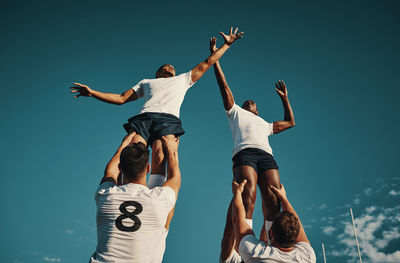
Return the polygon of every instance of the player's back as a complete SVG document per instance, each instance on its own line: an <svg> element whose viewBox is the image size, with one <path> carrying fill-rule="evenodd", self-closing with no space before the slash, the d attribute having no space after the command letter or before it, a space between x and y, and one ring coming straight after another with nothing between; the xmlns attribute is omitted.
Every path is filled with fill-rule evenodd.
<svg viewBox="0 0 400 263"><path fill-rule="evenodd" d="M148 262L161 262L165 247L165 240L168 232L165 228L166 220L169 212L175 204L175 192L169 187L158 187L151 189L139 184L128 184L121 186L117 186L111 183L102 183L96 192L97 216L97 231L98 241L96 251L90 262L139 262L143 263Z"/></svg>

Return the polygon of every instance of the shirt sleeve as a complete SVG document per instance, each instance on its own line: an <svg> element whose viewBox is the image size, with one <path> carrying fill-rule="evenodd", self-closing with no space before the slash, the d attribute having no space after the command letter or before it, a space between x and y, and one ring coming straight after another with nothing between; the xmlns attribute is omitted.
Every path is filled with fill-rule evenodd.
<svg viewBox="0 0 400 263"><path fill-rule="evenodd" d="M115 184L110 182L102 182L104 183L100 184L96 190L95 195L95 199L97 203L98 196L105 193L108 190L112 187L116 185Z"/></svg>
<svg viewBox="0 0 400 263"><path fill-rule="evenodd" d="M234 115L234 114L238 112L238 108L241 108L236 104L234 104L230 110L226 111L228 118L229 118Z"/></svg>
<svg viewBox="0 0 400 263"><path fill-rule="evenodd" d="M189 72L185 73L182 74L185 80L186 89L188 89L194 85L196 83L192 81L192 79L191 74L192 74L190 70Z"/></svg>
<svg viewBox="0 0 400 263"><path fill-rule="evenodd" d="M244 261L246 262L250 261L250 259L257 257L261 255L268 254L271 247L266 245L263 241L258 240L254 235L245 235L241 240L239 246L239 253Z"/></svg>
<svg viewBox="0 0 400 263"><path fill-rule="evenodd" d="M163 197L167 200L168 207L168 211L169 211L174 207L176 200L175 192L171 187L167 186L162 186L160 188L162 192Z"/></svg>
<svg viewBox="0 0 400 263"><path fill-rule="evenodd" d="M310 244L309 244L306 242L299 242L295 244L296 249L302 251L303 257L307 258L308 261L306 262L310 262L315 263L316 261L316 256L314 251Z"/></svg>
<svg viewBox="0 0 400 263"><path fill-rule="evenodd" d="M268 136L273 135L273 123L265 122L266 126L267 134Z"/></svg>
<svg viewBox="0 0 400 263"><path fill-rule="evenodd" d="M135 94L136 92L138 98L144 97L142 96L144 95L143 88L143 80L141 81L131 88L135 91Z"/></svg>

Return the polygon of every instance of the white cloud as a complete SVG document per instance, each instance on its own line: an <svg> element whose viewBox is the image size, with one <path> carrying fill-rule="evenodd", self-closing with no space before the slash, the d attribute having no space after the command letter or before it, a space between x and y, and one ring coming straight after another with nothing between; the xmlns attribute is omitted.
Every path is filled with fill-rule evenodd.
<svg viewBox="0 0 400 263"><path fill-rule="evenodd" d="M400 222L399 214L400 210L400 205L392 208L381 208L374 206L372 206L365 209L361 215L354 214L357 231L362 257L365 262L374 263L389 263L400 262L400 247L385 253L381 250L386 248L390 242L400 239L400 233L398 225L393 224ZM356 260L357 256L355 245L353 226L349 217L347 221L340 223L344 229L341 232L340 228L335 229L342 233L338 234L338 242L343 245L342 249L338 249L335 246L330 255L337 257L341 256L344 257L350 256L349 262Z"/></svg>
<svg viewBox="0 0 400 263"><path fill-rule="evenodd" d="M70 234L71 235L75 233L75 231L71 229L67 229L69 228L65 229L65 233Z"/></svg>
<svg viewBox="0 0 400 263"><path fill-rule="evenodd" d="M400 191L391 190L389 193L389 195L394 196L400 195Z"/></svg>
<svg viewBox="0 0 400 263"><path fill-rule="evenodd" d="M336 229L336 228L332 226L328 226L326 227L322 227L322 232L326 235L331 235Z"/></svg>
<svg viewBox="0 0 400 263"><path fill-rule="evenodd" d="M327 205L326 204L322 204L319 208L319 210L326 209L327 207Z"/></svg>
<svg viewBox="0 0 400 263"><path fill-rule="evenodd" d="M61 262L61 258L53 258L49 257L45 256L47 257L43 257L43 260L49 262Z"/></svg>
<svg viewBox="0 0 400 263"><path fill-rule="evenodd" d="M364 193L366 196L370 196L372 193L373 188L372 190L372 188L368 188L364 190Z"/></svg>
<svg viewBox="0 0 400 263"><path fill-rule="evenodd" d="M353 199L354 204L358 205L358 203L359 205L361 201L360 198L357 197L354 201Z"/></svg>

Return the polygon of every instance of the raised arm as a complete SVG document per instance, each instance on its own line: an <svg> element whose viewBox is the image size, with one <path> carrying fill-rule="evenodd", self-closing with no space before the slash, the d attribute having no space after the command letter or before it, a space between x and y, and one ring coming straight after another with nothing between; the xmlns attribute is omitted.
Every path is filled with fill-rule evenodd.
<svg viewBox="0 0 400 263"><path fill-rule="evenodd" d="M174 135L161 136L163 137L161 139L163 143L164 149L167 155L167 181L162 186L169 186L175 191L176 199L181 185L181 177L179 165L178 156L179 137L175 137Z"/></svg>
<svg viewBox="0 0 400 263"><path fill-rule="evenodd" d="M78 83L74 83L73 82L74 86L70 88L70 92L73 93L79 93L73 97L77 98L81 96L88 97L93 97L101 101L112 104L121 105L128 102L138 99L138 97L136 93L133 89L130 89L121 94L107 93L100 92L92 89L89 86Z"/></svg>
<svg viewBox="0 0 400 263"><path fill-rule="evenodd" d="M214 71L220 90L221 95L222 97L225 110L228 111L232 108L235 102L234 103L234 98L232 93L227 83L219 61L217 61L214 65ZM217 49L216 44L216 39L217 38L213 37L210 40L210 49L211 53L215 53Z"/></svg>
<svg viewBox="0 0 400 263"><path fill-rule="evenodd" d="M104 182L111 182L115 184L117 184L118 178L120 171L118 167L120 160L120 155L123 149L131 143L136 133L132 131L132 133L124 137L124 138L122 142L117 151L107 165L105 169L104 175L100 183L101 184Z"/></svg>
<svg viewBox="0 0 400 263"><path fill-rule="evenodd" d="M296 242L307 242L309 245L310 243L306 235L302 223L301 225L301 221L290 202L289 202L287 198L285 189L283 185L281 183L281 188L279 189L271 185L270 187L271 189L277 196L280 199L283 211L287 211L295 215L299 221L300 227L299 233Z"/></svg>
<svg viewBox="0 0 400 263"><path fill-rule="evenodd" d="M282 101L282 102L284 109L284 120L282 121L277 121L273 123L273 133L276 134L295 126L294 114L289 101L288 96L286 85L282 80L279 80L277 84L275 82L276 90Z"/></svg>
<svg viewBox="0 0 400 263"><path fill-rule="evenodd" d="M235 246L238 247L242 238L247 235L254 235L253 231L250 227L245 220L246 214L242 198L242 194L244 189L244 185L248 182L245 178L239 185L234 179L232 185L233 200L232 209L232 216L236 242Z"/></svg>
<svg viewBox="0 0 400 263"><path fill-rule="evenodd" d="M243 33L244 32L237 33L238 29L237 27L233 33L233 28L231 27L229 36L224 34L225 33L220 32L220 33L223 37L225 41L224 45L220 48L214 52L205 60L196 66L191 70L192 81L195 82L201 78L206 71L222 57L222 56L236 40L242 37Z"/></svg>

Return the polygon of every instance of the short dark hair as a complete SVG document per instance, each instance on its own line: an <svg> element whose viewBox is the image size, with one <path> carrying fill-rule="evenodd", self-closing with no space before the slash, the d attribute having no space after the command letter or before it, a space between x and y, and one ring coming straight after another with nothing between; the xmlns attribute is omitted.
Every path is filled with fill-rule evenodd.
<svg viewBox="0 0 400 263"><path fill-rule="evenodd" d="M149 161L149 151L143 143L139 142L138 143L134 143L125 147L122 151L120 157L120 167L123 174L127 177L131 179L136 179L138 175L144 171Z"/></svg>
<svg viewBox="0 0 400 263"><path fill-rule="evenodd" d="M296 242L299 232L300 228L300 224L298 218L293 214L287 211L283 211L278 214L274 220L271 228L273 232L274 239L277 244L285 248L292 247Z"/></svg>

